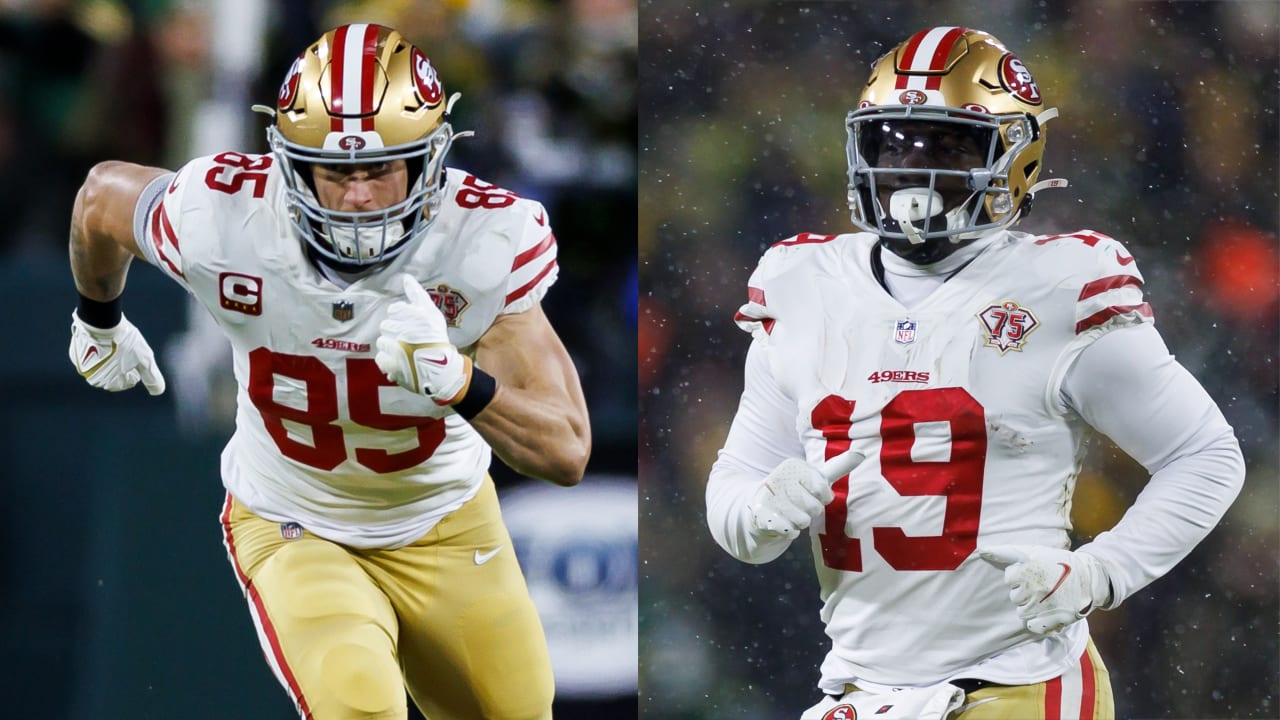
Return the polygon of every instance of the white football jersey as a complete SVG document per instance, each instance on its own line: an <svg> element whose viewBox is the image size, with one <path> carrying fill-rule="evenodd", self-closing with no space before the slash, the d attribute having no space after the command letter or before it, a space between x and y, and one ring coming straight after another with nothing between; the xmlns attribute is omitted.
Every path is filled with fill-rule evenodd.
<svg viewBox="0 0 1280 720"><path fill-rule="evenodd" d="M342 288L329 280L310 261L286 214L282 176L272 157L230 152L191 161L171 178L162 193L143 193L135 224L138 242L151 262L187 289L210 313L232 343L238 391L237 427L222 455L222 477L228 491L259 516L277 522L295 522L321 536L356 547L398 547L416 539L475 494L491 461L491 449L461 416L389 381L374 362L379 326L390 303L404 299L395 277L408 272L427 289L448 321L450 341L468 355L499 314L525 311L537 303L557 277L556 244L542 206L452 168L446 171L439 216L417 243L385 266Z"/></svg>
<svg viewBox="0 0 1280 720"><path fill-rule="evenodd" d="M1091 342L1117 326L1153 321L1134 260L1115 239L1089 231L1042 238L1005 231L966 267L909 310L887 293L873 274L871 254L877 237L866 233L826 236L803 234L777 244L764 255L749 282L748 301L735 320L768 350L769 374L795 409L795 437L778 439L779 448L793 447L797 436L811 465L852 450L867 457L851 474L834 482L835 499L809 530L824 604L821 615L834 645L823 665L822 687L833 691L856 678L867 689L912 678L934 681L966 675L1013 684L1047 679L1080 658L1088 635L1084 621L1046 638L1030 636L1013 610L1001 571L980 558L975 549L1000 543L1069 547L1070 503L1089 427L1059 398L1059 387L1072 359Z"/></svg>

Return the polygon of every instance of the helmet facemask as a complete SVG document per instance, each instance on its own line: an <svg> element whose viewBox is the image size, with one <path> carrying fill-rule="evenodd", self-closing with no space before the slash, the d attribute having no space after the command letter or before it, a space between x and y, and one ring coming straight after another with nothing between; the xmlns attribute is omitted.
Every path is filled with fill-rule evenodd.
<svg viewBox="0 0 1280 720"><path fill-rule="evenodd" d="M268 128L268 141L282 167L286 188L286 202L291 223L310 248L320 257L341 269L358 270L391 260L410 246L436 219L442 198L440 193L445 157L455 137L450 124L445 121L420 141L385 148L368 146L377 144L377 135L370 134L367 145L360 150L317 149L289 142L274 126ZM405 198L385 209L354 212L337 211L323 207L316 198L313 165L356 165L396 161L406 161L409 178Z"/></svg>
<svg viewBox="0 0 1280 720"><path fill-rule="evenodd" d="M1026 114L994 115L986 113L906 105L870 107L847 114L848 199L853 223L862 230L872 232L887 240L905 241L915 246L943 238L957 244L978 237L988 231L1009 226L1018 219L1009 189L1009 172L1013 159L1040 136L1035 118ZM882 137L909 122L972 137L982 159L982 165L965 169L933 167L879 167ZM961 201L944 203L942 192L954 197L961 185L968 194ZM886 209L880 198L887 187L896 189Z"/></svg>

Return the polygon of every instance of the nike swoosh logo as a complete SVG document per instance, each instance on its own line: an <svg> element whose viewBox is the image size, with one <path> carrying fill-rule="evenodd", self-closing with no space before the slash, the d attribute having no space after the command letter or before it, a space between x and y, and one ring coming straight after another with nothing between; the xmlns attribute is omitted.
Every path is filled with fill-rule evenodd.
<svg viewBox="0 0 1280 720"><path fill-rule="evenodd" d="M476 550L474 556L474 561L477 566L485 564L499 553L503 549L504 545L500 545L495 548L487 552L483 553L479 550Z"/></svg>
<svg viewBox="0 0 1280 720"><path fill-rule="evenodd" d="M539 212L539 216L534 219L540 226L545 226L546 222L545 210Z"/></svg>
<svg viewBox="0 0 1280 720"><path fill-rule="evenodd" d="M447 365L448 361L447 357L436 358L423 356L421 359L427 362L438 365L443 366Z"/></svg>
<svg viewBox="0 0 1280 720"><path fill-rule="evenodd" d="M86 360L87 361L92 353L87 351L80 364L81 368L78 371L82 377L89 378L107 363L115 354L117 346L113 340L111 347L106 356L90 367L83 367ZM95 346L90 349L96 352L97 348Z"/></svg>
<svg viewBox="0 0 1280 720"><path fill-rule="evenodd" d="M1119 250L1116 250L1115 253L1118 263L1122 266L1126 266L1134 262L1134 258L1131 256L1122 256Z"/></svg>
<svg viewBox="0 0 1280 720"><path fill-rule="evenodd" d="M91 357L99 352L97 346L90 346L82 358L80 363L82 366L89 361Z"/></svg>
<svg viewBox="0 0 1280 720"><path fill-rule="evenodd" d="M1055 584L1051 589L1039 602L1042 603L1055 593L1061 586L1072 570L1069 565L1061 562L1057 564L1064 569L1063 570L1059 578Z"/></svg>

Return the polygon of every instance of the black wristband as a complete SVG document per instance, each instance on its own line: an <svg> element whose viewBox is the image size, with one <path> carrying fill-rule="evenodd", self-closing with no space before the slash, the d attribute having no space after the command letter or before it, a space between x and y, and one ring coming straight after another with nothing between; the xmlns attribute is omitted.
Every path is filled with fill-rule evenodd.
<svg viewBox="0 0 1280 720"><path fill-rule="evenodd" d="M473 366L470 384L463 399L452 405L453 411L469 421L486 408L495 396L497 385L495 378L477 367Z"/></svg>
<svg viewBox="0 0 1280 720"><path fill-rule="evenodd" d="M123 317L121 296L105 302L94 300L80 294L76 313L80 320L92 327L105 330L116 327Z"/></svg>

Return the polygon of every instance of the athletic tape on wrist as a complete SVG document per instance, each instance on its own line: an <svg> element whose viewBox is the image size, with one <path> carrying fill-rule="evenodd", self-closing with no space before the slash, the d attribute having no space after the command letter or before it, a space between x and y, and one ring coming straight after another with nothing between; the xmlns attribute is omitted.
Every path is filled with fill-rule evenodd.
<svg viewBox="0 0 1280 720"><path fill-rule="evenodd" d="M485 409L493 399L496 392L496 379L479 368L473 366L469 387L464 397L452 406L453 410L465 419L469 421Z"/></svg>
<svg viewBox="0 0 1280 720"><path fill-rule="evenodd" d="M121 296L105 302L92 299L80 294L76 314L83 323L98 329L106 330L116 327L122 319L122 305Z"/></svg>

